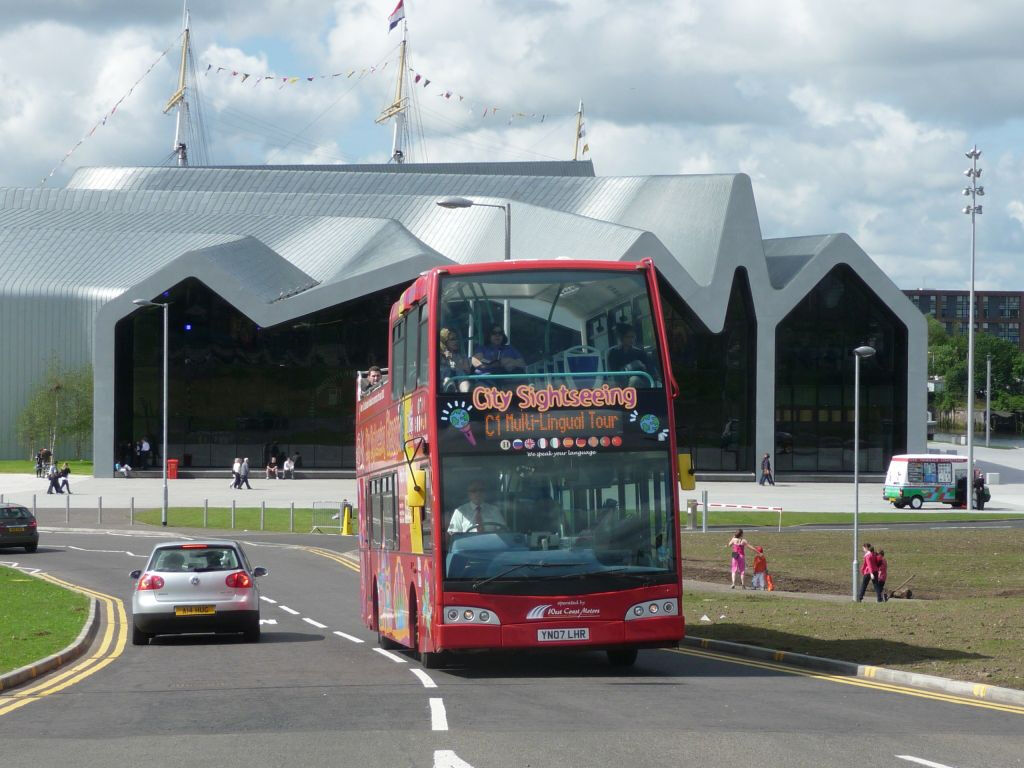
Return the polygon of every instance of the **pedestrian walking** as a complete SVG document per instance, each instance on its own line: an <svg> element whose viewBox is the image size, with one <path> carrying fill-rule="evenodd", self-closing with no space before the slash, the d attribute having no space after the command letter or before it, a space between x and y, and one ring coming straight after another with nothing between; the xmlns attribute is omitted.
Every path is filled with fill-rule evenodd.
<svg viewBox="0 0 1024 768"><path fill-rule="evenodd" d="M745 547L752 546L743 536L743 529L738 529L730 540L727 546L731 549L731 588L735 589L737 576L738 574L741 588L746 590L745 581Z"/></svg>
<svg viewBox="0 0 1024 768"><path fill-rule="evenodd" d="M751 588L757 590L766 590L766 585L767 561L763 551L763 546L754 547L756 554L753 563L753 574Z"/></svg>
<svg viewBox="0 0 1024 768"><path fill-rule="evenodd" d="M249 460L247 457L243 459L240 469L240 475L239 488L241 488L243 484L246 488L251 490L252 488L248 481L250 470Z"/></svg>
<svg viewBox="0 0 1024 768"><path fill-rule="evenodd" d="M877 585L877 590L881 600L884 601L888 599L884 590L887 577L887 563L884 550L879 549L877 552L877 577L876 581Z"/></svg>
<svg viewBox="0 0 1024 768"><path fill-rule="evenodd" d="M59 473L61 479L60 480L59 492L66 490L69 495L71 494L69 483L69 476L71 472L69 465L66 461Z"/></svg>
<svg viewBox="0 0 1024 768"><path fill-rule="evenodd" d="M62 494L63 492L60 488L59 482L60 480L60 472L55 464L50 464L47 471L47 477L49 484L47 491L47 494L54 494L52 493Z"/></svg>
<svg viewBox="0 0 1024 768"><path fill-rule="evenodd" d="M761 473L759 481L759 485L764 485L766 482L773 486L775 485L773 477L770 458L770 454L767 451L763 456L761 463Z"/></svg>
<svg viewBox="0 0 1024 768"><path fill-rule="evenodd" d="M44 469L41 451L37 451L34 456L35 466L35 470L36 478L42 478Z"/></svg>
<svg viewBox="0 0 1024 768"><path fill-rule="evenodd" d="M241 467L241 457L236 457L232 465L232 472L233 478L230 487L236 489L240 487Z"/></svg>
<svg viewBox="0 0 1024 768"><path fill-rule="evenodd" d="M871 544L867 543L862 544L863 559L861 568L862 580L857 599L858 603L862 601L868 585L872 583L876 592L878 603L883 601L880 589L878 585L878 563L877 556Z"/></svg>

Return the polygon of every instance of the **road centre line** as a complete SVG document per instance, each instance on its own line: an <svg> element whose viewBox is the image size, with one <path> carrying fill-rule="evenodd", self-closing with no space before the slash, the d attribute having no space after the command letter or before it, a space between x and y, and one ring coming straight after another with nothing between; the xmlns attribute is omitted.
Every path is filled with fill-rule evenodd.
<svg viewBox="0 0 1024 768"><path fill-rule="evenodd" d="M327 625L325 625L319 622L314 620L307 617L303 617L303 621L321 629L327 629Z"/></svg>
<svg viewBox="0 0 1024 768"><path fill-rule="evenodd" d="M79 586L47 574L41 574L40 577L58 585L96 598L103 604L106 617L106 625L101 642L96 652L85 659L39 684L5 696L0 694L0 716L65 689L105 668L122 654L127 643L127 618L123 602L115 597Z"/></svg>
<svg viewBox="0 0 1024 768"><path fill-rule="evenodd" d="M277 601L268 597L260 595L260 599L268 603L276 605Z"/></svg>
<svg viewBox="0 0 1024 768"><path fill-rule="evenodd" d="M364 643L364 640L340 631L334 631L334 634L355 643L360 644Z"/></svg>
<svg viewBox="0 0 1024 768"><path fill-rule="evenodd" d="M303 547L301 548L311 553L331 560L354 572L359 573L359 566L351 561L351 559L345 557L340 553L317 547Z"/></svg>
<svg viewBox="0 0 1024 768"><path fill-rule="evenodd" d="M131 557L142 558L148 558L148 555L138 555L126 550L115 550L93 549L83 548L72 545L67 545L66 549L69 549L83 552L96 553L124 554Z"/></svg>
<svg viewBox="0 0 1024 768"><path fill-rule="evenodd" d="M277 606L282 610L292 615L299 615L299 611L294 610L287 606L283 605Z"/></svg>
<svg viewBox="0 0 1024 768"><path fill-rule="evenodd" d="M425 688L437 688L437 684L432 680L426 672L420 669L412 668L409 671L417 677L422 683Z"/></svg>
<svg viewBox="0 0 1024 768"><path fill-rule="evenodd" d="M384 649L375 647L372 650L384 656L397 663L407 663L406 659L399 656Z"/></svg>
<svg viewBox="0 0 1024 768"><path fill-rule="evenodd" d="M432 730L437 731L448 731L448 726L445 708L442 698L429 698L431 714L431 722Z"/></svg>
<svg viewBox="0 0 1024 768"><path fill-rule="evenodd" d="M433 768L473 768L472 766L457 756L453 750L435 750Z"/></svg>
<svg viewBox="0 0 1024 768"><path fill-rule="evenodd" d="M908 755L895 755L896 758L919 764L931 768L951 768L950 766L921 758Z"/></svg>
<svg viewBox="0 0 1024 768"><path fill-rule="evenodd" d="M859 678L807 670L772 662L744 659L726 654L688 648L662 649L667 652L700 657L739 665L772 670L825 681L901 694L950 703L1024 715L1024 707L983 701L876 681L870 681Z"/></svg>

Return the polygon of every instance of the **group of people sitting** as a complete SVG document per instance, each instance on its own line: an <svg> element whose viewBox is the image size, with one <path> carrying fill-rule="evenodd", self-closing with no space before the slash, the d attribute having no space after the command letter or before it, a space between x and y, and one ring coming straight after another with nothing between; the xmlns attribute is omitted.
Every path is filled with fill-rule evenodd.
<svg viewBox="0 0 1024 768"><path fill-rule="evenodd" d="M294 474L296 466L296 458L293 456L285 456L283 460L279 465L277 455L271 455L265 469L266 473L266 479L270 479L274 478L279 479L294 479Z"/></svg>

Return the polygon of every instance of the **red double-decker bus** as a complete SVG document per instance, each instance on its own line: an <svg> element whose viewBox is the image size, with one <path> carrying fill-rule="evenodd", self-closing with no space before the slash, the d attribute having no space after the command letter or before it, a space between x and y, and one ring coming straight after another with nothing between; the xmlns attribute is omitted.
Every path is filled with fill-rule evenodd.
<svg viewBox="0 0 1024 768"><path fill-rule="evenodd" d="M425 668L440 666L449 652L476 649L571 647L606 650L611 664L632 665L640 648L676 645L683 636L674 417L670 402L678 390L671 376L654 264L556 260L451 266L425 272L404 292L391 311L388 377L378 385L360 382L356 446L363 619L384 647L405 646L418 652Z"/></svg>

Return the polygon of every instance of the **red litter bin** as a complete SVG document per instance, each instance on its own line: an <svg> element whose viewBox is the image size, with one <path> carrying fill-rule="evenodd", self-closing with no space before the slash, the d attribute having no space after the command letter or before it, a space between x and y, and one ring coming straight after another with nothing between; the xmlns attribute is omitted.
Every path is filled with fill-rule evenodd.
<svg viewBox="0 0 1024 768"><path fill-rule="evenodd" d="M167 459L167 473L168 479L178 479L178 471L179 461L176 459Z"/></svg>

